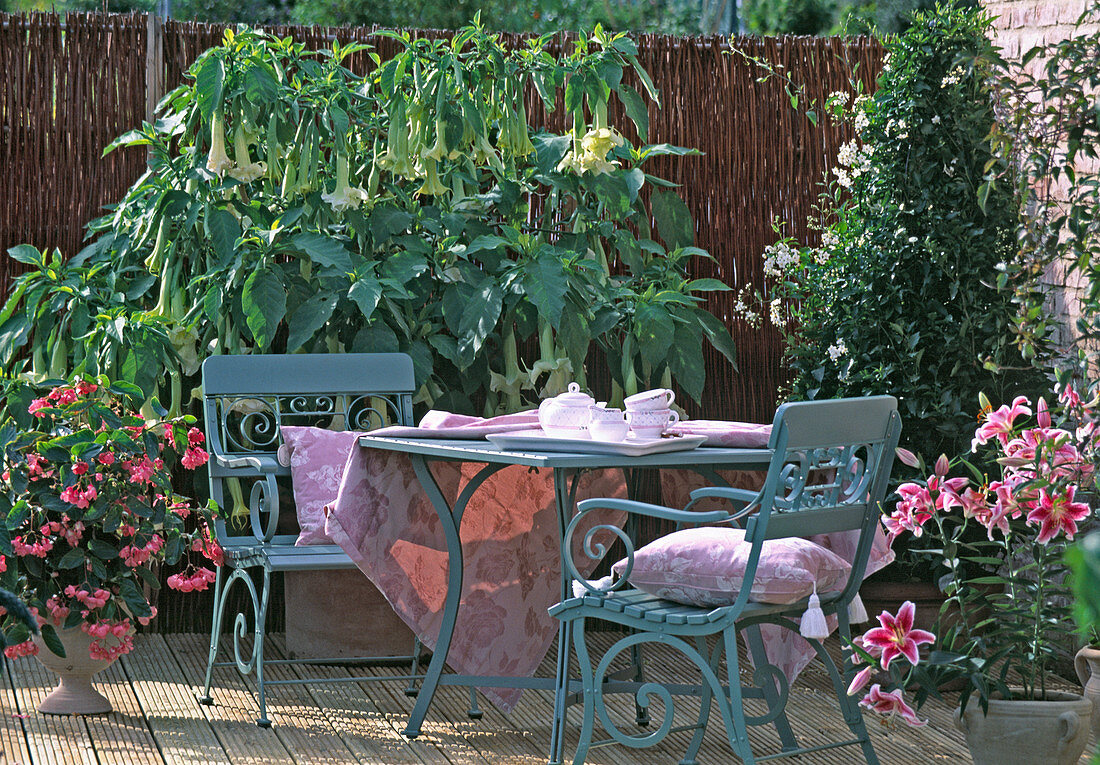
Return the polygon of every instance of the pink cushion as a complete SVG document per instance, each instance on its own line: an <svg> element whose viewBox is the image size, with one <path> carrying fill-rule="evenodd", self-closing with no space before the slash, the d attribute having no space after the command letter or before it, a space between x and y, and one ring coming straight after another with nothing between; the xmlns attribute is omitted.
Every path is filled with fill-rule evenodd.
<svg viewBox="0 0 1100 765"><path fill-rule="evenodd" d="M295 544L299 546L334 543L325 533L325 520L323 507L335 500L348 456L361 433L353 431L333 431L312 427L284 426L281 431L284 442L290 452L290 464L294 496L300 532Z"/></svg>
<svg viewBox="0 0 1100 765"><path fill-rule="evenodd" d="M634 566L627 580L632 586L661 598L690 605L713 607L733 604L741 590L751 545L744 540L744 530L722 527L697 527L671 533L635 551ZM751 585L750 601L778 604L792 603L812 593L815 583L818 593L835 592L843 588L850 571L850 564L832 552L815 543L799 538L767 540L763 545L755 577ZM620 575L626 570L626 559L613 565L613 570Z"/></svg>

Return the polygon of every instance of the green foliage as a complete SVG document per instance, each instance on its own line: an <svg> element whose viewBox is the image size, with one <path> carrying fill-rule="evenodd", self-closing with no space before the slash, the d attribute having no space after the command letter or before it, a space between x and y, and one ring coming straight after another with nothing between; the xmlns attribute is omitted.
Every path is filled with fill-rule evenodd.
<svg viewBox="0 0 1100 765"><path fill-rule="evenodd" d="M727 288L716 280L689 280L688 265L708 254L694 247L691 214L673 190L643 193L643 188L668 184L644 171L650 157L693 153L675 146L646 144L648 100L657 96L629 38L597 30L558 59L546 53L542 39L510 52L479 27L468 27L446 42L394 34L402 49L387 61L358 44L308 52L302 45L243 28L194 62L187 83L164 97L156 120L118 138L105 151L136 145L149 152L149 169L112 211L89 226L95 241L68 265L23 246L11 255L32 266L0 316L0 361L18 373L59 376L77 368L135 382L150 396L166 368L173 415L182 405L182 386L208 353L402 351L414 358L420 402L465 411L514 411L584 378L589 353L610 369L615 388L601 395L611 400L675 379L695 399L704 387L703 341L733 358L733 343L724 327L700 307L705 292ZM529 127L522 98L531 82L549 110L566 107L573 129L561 136ZM609 99L622 100L644 142L632 146L606 120ZM371 55L371 74L357 77L344 64L350 54ZM538 343L537 358L520 359L518 348L528 337ZM617 259L625 273L611 273Z"/></svg>
<svg viewBox="0 0 1100 765"><path fill-rule="evenodd" d="M1085 636L1085 643L1096 645L1100 634L1100 532L1094 531L1066 551L1065 559L1071 571L1070 582L1074 597L1074 612L1077 624Z"/></svg>
<svg viewBox="0 0 1100 765"><path fill-rule="evenodd" d="M981 11L942 8L915 16L911 29L887 43L887 61L875 96L858 98L847 116L852 118L857 137L842 148L821 208L822 246L810 248L785 240L769 249L765 270L771 277L772 318L785 331L794 397L808 399L886 393L897 395L905 426L903 439L921 452L955 454L967 451L975 403L983 390L996 400L1039 389L1043 378L1021 358L1008 328L1014 311L1009 294L996 289L997 274L1014 258L1016 210L1007 188L979 198L980 181L994 159L988 139L994 118L988 80L993 60L988 19ZM840 92L829 99L833 115L842 115L849 96Z"/></svg>
<svg viewBox="0 0 1100 765"><path fill-rule="evenodd" d="M1013 291L1016 300L1015 329L1027 355L1061 371L1063 381L1073 375L1095 387L1100 333L1100 177L1097 160L1100 155L1100 116L1096 108L1096 93L1100 83L1100 33L1095 25L1100 18L1100 3L1090 3L1071 37L1029 50L1020 61L1005 63L999 71L1000 117L994 141L999 162L988 166L982 193L1011 195L1023 222L1019 237L1019 257L1009 262L998 282ZM1060 319L1067 314L1080 316L1072 326L1064 326Z"/></svg>

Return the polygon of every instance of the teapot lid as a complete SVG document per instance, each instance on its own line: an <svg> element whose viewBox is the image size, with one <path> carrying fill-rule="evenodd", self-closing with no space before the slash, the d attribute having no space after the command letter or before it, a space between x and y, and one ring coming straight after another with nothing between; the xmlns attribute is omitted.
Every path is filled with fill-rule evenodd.
<svg viewBox="0 0 1100 765"><path fill-rule="evenodd" d="M581 391L579 384L575 382L571 382L568 386L568 392L557 395L553 400L571 405L584 406L589 406L595 403L595 399L591 396Z"/></svg>

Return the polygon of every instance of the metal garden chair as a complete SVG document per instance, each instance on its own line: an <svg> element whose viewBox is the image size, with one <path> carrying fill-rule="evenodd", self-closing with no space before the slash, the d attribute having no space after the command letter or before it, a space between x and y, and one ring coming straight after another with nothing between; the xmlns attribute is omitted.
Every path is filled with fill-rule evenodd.
<svg viewBox="0 0 1100 765"><path fill-rule="evenodd" d="M858 744L868 764L878 763L855 698L847 697L845 676L852 672L848 658L840 671L818 639L809 641L831 677L843 717L855 738L839 742L800 747L784 712L789 690L785 676L765 659L759 626L769 622L798 632L800 626L793 621L806 611L810 597L782 605L750 601L750 583L755 582L764 541L859 529L857 551L848 576L841 579L841 591L819 595L823 614L836 616L842 638L850 638L848 607L855 597L866 569L901 427L894 397L875 397L784 404L777 409L769 446L774 452L763 488L758 492L719 487L697 490L685 511L614 498L583 500L563 539L563 561L579 595L550 608L551 614L566 623L565 640L571 632L581 671L583 718L574 764L583 763L591 747L616 742L636 749L656 744L672 730L695 730L682 762L693 764L703 739L712 703L717 705L731 747L744 763L755 763L746 726L775 723L783 749L763 759ZM744 528L744 541L751 546L741 591L730 596L731 604L717 607L685 605L656 597L628 585L636 553L629 537L614 526L597 526L618 535L627 546L626 567L609 591L580 577L573 558L574 534L585 514L607 508L693 525L731 525ZM654 682L621 682L610 669L613 659L646 643L660 643L681 652L702 673L699 685L673 687ZM637 707L644 713L654 695L664 703L664 716L656 730L635 735L617 728L608 712L604 694L633 691ZM591 619L607 620L630 630L609 648L597 665L592 663L586 643L586 623ZM694 724L673 728L674 694L700 695L702 708ZM577 699L567 677L558 677L554 726L565 726L568 706ZM742 630L756 667L752 686L742 686L737 633ZM733 509L693 513L691 505L706 496L730 499ZM600 557L604 550L592 540L593 529L578 540L586 556ZM754 717L746 714L742 699L761 699L768 711ZM592 743L597 717L611 739ZM718 636L713 648L708 647L707 636ZM722 656L726 672L719 676Z"/></svg>
<svg viewBox="0 0 1100 765"><path fill-rule="evenodd" d="M289 480L291 469L277 458L283 425L315 426L335 430L371 430L384 425L413 425L411 396L415 389L412 361L405 353L211 356L202 365L203 403L207 443L210 454L209 475L211 495L224 512L216 522L216 537L224 552L224 565L217 567L210 648L201 703L213 704L210 692L214 667L235 665L242 674L255 673L258 686L259 715L257 725L271 726L266 713L266 685L315 682L315 678L270 681L264 678L264 641L272 575L279 572L356 569L354 562L336 544L296 546L297 534L280 530L280 515L296 523L294 504L280 504L280 483ZM224 616L235 584L246 591L254 632L250 649L241 646L248 633L246 612L237 613L233 631L233 661L217 662ZM420 648L418 640L408 658L412 663L411 683L415 681ZM229 519L224 518L247 497L247 515ZM339 658L340 662L367 661L381 657ZM298 663L296 659L275 661L280 664ZM308 659L307 663L325 663L325 659ZM350 678L346 681L377 679L372 677Z"/></svg>

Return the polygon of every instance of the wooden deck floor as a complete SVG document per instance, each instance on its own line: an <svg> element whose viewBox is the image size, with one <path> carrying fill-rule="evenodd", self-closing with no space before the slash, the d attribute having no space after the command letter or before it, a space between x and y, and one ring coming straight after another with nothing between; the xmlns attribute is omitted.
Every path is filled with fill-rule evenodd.
<svg viewBox="0 0 1100 765"><path fill-rule="evenodd" d="M205 765L209 763L332 765L347 763L486 765L490 763L545 763L551 716L550 692L527 692L517 708L506 715L483 701L484 718L475 722L466 716L467 694L460 689L441 688L420 738L409 742L400 735L412 703L398 683L337 684L275 687L267 693L272 729L255 727L254 685L230 669L218 672L214 707L199 706L195 700L205 661L206 637L198 635L141 635L136 650L99 676L98 687L111 699L116 711L107 715L78 718L40 715L34 706L53 686L53 677L32 658L7 661L0 699L0 761L14 765L80 763L107 765ZM868 717L879 759L886 763L967 763L971 760L944 704L929 704L921 712L932 720L927 728L887 730ZM825 673L813 664L793 687L789 712L801 741L819 743L843 738L848 733L827 690ZM672 734L663 747L639 751L613 746L593 751L590 762L618 765L677 762L690 734ZM715 713L699 762L726 763L738 761L723 740L721 721ZM857 749L845 748L803 756L791 762L810 765L862 762ZM770 726L750 729L758 754L776 750L778 741ZM668 679L666 662L656 652L647 664L656 679ZM271 668L270 679L289 678L295 670L285 666ZM343 667L318 668L334 677L350 675ZM573 733L565 743L571 753L578 713L572 712ZM624 699L622 713L633 718L633 705ZM543 664L542 672L552 673L552 660Z"/></svg>

